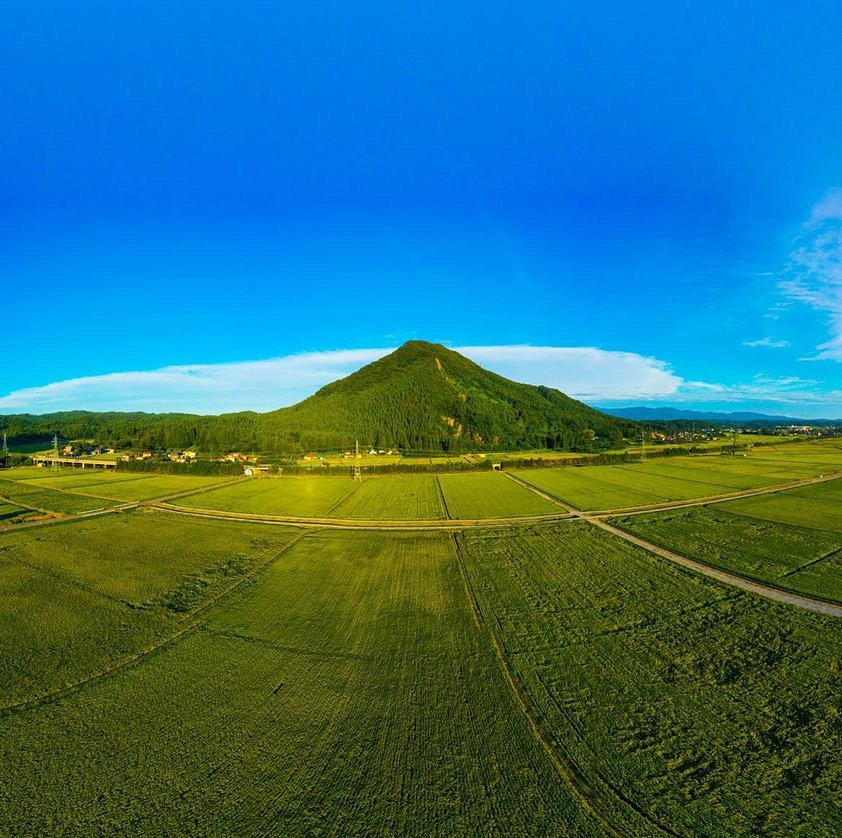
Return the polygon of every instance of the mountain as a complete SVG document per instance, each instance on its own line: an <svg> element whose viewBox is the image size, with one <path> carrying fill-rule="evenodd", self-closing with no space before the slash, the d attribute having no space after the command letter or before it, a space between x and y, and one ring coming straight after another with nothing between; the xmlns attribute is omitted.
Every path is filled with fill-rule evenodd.
<svg viewBox="0 0 842 838"><path fill-rule="evenodd" d="M195 447L205 451L250 450L282 453L305 449L332 450L350 447L357 438L362 446L443 451L545 448L595 450L621 444L623 436L634 434L634 422L604 414L551 388L517 383L491 372L442 345L412 340L387 356L323 388L298 404L268 413L247 412L209 416L183 414L103 413L74 412L41 416L0 416L0 429L19 439L49 439L54 433L64 438L91 438L114 447L171 448Z"/></svg>
<svg viewBox="0 0 842 838"><path fill-rule="evenodd" d="M725 412L685 410L668 407L657 407L638 406L625 408L604 409L605 413L618 417L639 421L671 421L675 420L696 421L708 421L729 423L740 422L750 423L785 424L834 424L833 420L816 419L810 420L778 415L772 415L747 411Z"/></svg>
<svg viewBox="0 0 842 838"><path fill-rule="evenodd" d="M376 447L435 450L465 450L489 448L573 448L590 446L594 434L604 441L620 441L629 423L606 415L551 388L516 383L484 369L458 353L439 344L412 340L387 356L338 381L328 385L301 403L265 416L268 427L300 434L301 439L322 439L327 446L340 439L345 446L353 436Z"/></svg>

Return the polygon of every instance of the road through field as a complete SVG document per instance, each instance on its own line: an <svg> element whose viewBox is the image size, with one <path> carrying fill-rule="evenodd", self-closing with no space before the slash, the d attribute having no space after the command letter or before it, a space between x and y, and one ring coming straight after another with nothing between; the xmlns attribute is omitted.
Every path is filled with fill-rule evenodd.
<svg viewBox="0 0 842 838"><path fill-rule="evenodd" d="M609 533L681 566L738 588L752 592L773 600L842 619L842 606L800 594L792 593L780 588L721 570L710 565L689 558L652 543L612 525L603 519L583 513L578 516L584 521L594 525Z"/></svg>

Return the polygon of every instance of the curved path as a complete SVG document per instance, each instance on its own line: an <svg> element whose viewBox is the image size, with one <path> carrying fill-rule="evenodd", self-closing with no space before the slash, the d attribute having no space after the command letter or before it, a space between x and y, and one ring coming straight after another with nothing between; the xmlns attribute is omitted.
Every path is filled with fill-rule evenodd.
<svg viewBox="0 0 842 838"><path fill-rule="evenodd" d="M713 566L684 556L652 543L612 525L602 519L583 514L579 518L611 534L676 564L727 584L757 594L766 598L837 618L842 618L842 605L806 595L796 593L762 582L722 570Z"/></svg>

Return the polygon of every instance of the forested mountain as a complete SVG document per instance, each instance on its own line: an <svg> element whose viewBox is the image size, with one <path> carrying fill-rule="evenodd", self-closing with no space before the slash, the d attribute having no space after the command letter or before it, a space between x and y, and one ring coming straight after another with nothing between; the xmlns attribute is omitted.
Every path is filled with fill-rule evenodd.
<svg viewBox="0 0 842 838"><path fill-rule="evenodd" d="M391 354L324 388L294 406L263 414L249 412L214 416L196 416L187 414L99 413L74 412L41 416L0 416L0 428L19 438L56 433L65 438L89 438L118 447L151 448L195 447L211 451L238 449L279 452L349 447L356 438L367 447L451 451L544 448L588 450L619 444L635 423L606 415L551 388L516 383L486 370L445 346L412 340Z"/></svg>

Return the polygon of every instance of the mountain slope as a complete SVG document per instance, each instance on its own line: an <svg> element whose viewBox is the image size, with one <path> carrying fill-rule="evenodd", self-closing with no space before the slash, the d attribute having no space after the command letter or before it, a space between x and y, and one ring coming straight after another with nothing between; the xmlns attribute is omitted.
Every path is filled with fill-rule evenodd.
<svg viewBox="0 0 842 838"><path fill-rule="evenodd" d="M387 356L338 381L328 385L299 404L267 415L265 420L278 431L290 429L304 438L342 436L346 446L354 436L367 445L416 449L465 450L489 448L569 447L591 447L593 433L606 442L620 440L629 423L596 411L554 389L516 383L489 371L442 345L413 340Z"/></svg>

